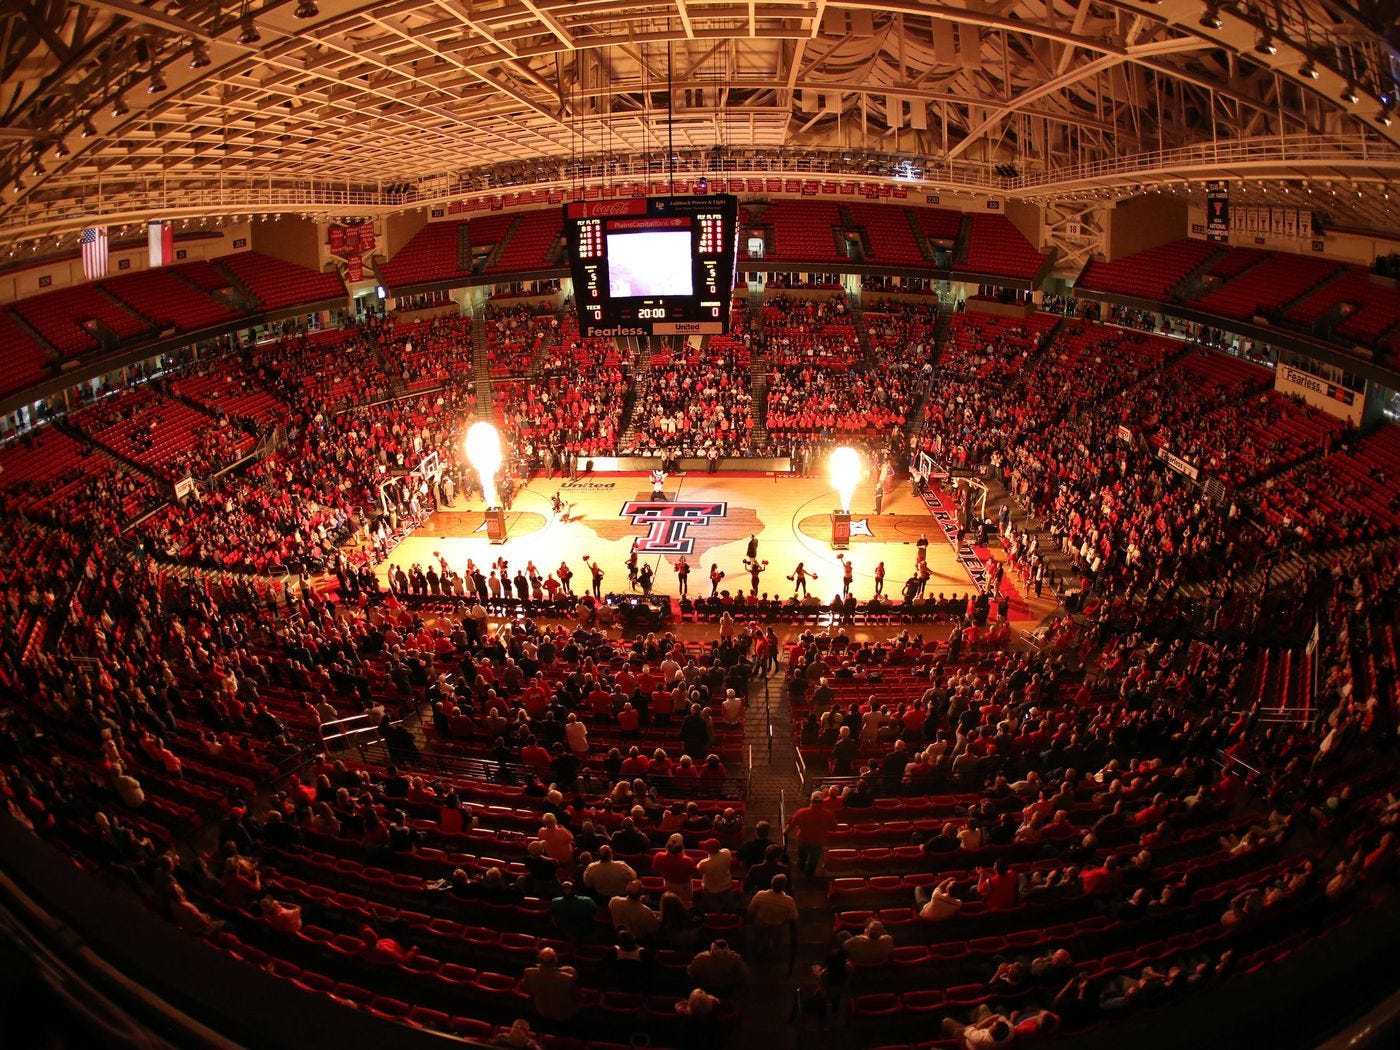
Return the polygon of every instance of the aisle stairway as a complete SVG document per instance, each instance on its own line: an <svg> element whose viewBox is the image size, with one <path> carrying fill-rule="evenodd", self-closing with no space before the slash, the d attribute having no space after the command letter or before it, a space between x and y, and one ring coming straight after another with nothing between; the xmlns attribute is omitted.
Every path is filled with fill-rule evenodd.
<svg viewBox="0 0 1400 1050"><path fill-rule="evenodd" d="M493 388L490 375L490 367L487 355L485 311L481 307L474 311L472 318L472 328L473 368L477 402L477 420L489 421L493 420Z"/></svg>

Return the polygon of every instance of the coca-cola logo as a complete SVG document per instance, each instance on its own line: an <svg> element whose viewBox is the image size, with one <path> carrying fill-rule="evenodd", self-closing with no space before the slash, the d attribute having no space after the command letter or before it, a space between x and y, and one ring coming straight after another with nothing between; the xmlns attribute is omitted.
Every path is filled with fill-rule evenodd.
<svg viewBox="0 0 1400 1050"><path fill-rule="evenodd" d="M635 212L634 203L629 201L616 201L589 205L587 209L589 216L627 215Z"/></svg>
<svg viewBox="0 0 1400 1050"><path fill-rule="evenodd" d="M571 204L569 208L569 215L576 218L583 217L599 217L646 214L646 200L633 199Z"/></svg>

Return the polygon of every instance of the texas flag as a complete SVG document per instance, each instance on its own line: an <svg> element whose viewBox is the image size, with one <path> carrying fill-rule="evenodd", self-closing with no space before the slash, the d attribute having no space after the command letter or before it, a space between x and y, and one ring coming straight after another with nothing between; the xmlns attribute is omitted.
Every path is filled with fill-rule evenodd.
<svg viewBox="0 0 1400 1050"><path fill-rule="evenodd" d="M167 221L153 220L148 223L148 243L150 260L149 264L152 268L169 264L174 261L173 239L173 231L171 223Z"/></svg>

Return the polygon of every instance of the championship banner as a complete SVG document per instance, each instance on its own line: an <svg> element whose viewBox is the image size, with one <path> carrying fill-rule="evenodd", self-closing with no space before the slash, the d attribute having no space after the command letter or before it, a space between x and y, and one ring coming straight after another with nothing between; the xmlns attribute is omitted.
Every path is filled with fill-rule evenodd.
<svg viewBox="0 0 1400 1050"><path fill-rule="evenodd" d="M337 255L343 255L345 250L345 231L344 227L337 224L332 224L328 229L328 242L330 253Z"/></svg>
<svg viewBox="0 0 1400 1050"><path fill-rule="evenodd" d="M362 222L359 228L360 244L362 252L370 252L374 250L375 246L375 236L372 222Z"/></svg>
<svg viewBox="0 0 1400 1050"><path fill-rule="evenodd" d="M363 280L363 268L362 257L358 255L352 255L346 259L347 273L347 280L351 283L355 283Z"/></svg>
<svg viewBox="0 0 1400 1050"><path fill-rule="evenodd" d="M360 228L357 224L356 226L350 226L342 227L342 232L344 249L345 255L354 255L359 253L361 248L360 241Z"/></svg>
<svg viewBox="0 0 1400 1050"><path fill-rule="evenodd" d="M1221 180L1211 180L1207 182L1206 203L1206 236L1209 241L1229 242L1230 216L1228 182Z"/></svg>

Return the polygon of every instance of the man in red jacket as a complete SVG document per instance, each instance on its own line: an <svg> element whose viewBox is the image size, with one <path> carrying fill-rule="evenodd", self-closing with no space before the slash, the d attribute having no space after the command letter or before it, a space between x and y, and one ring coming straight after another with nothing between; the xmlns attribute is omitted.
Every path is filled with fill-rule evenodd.
<svg viewBox="0 0 1400 1050"><path fill-rule="evenodd" d="M815 877L823 852L831 834L837 826L837 817L826 805L820 792L813 792L808 806L798 809L789 820L785 832L791 835L795 829L799 841L798 850L798 865L807 877Z"/></svg>

